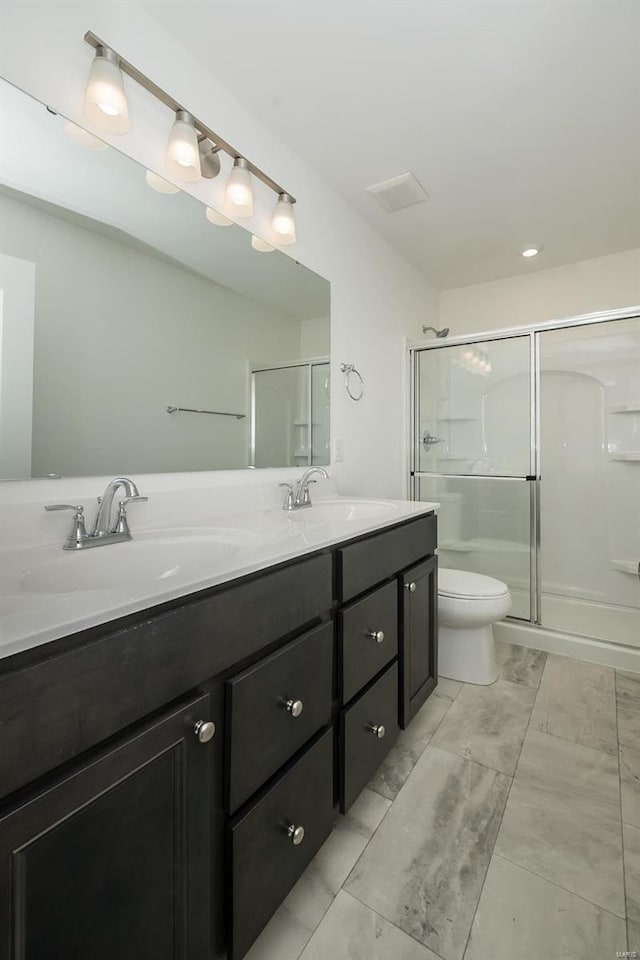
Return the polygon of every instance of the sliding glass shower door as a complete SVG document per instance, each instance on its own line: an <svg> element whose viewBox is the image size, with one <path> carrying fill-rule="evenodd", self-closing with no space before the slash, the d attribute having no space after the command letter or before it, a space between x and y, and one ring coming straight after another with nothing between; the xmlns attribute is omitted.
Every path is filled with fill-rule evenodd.
<svg viewBox="0 0 640 960"><path fill-rule="evenodd" d="M509 584L514 602L511 615L557 631L640 648L640 317L621 311L597 318L575 318L523 333L515 330L496 337L422 347L413 351L413 426L412 479L414 499L439 501L439 552L441 565L491 575Z"/></svg>
<svg viewBox="0 0 640 960"><path fill-rule="evenodd" d="M537 475L532 371L534 351L533 336L523 335L418 350L413 370L415 392L413 478L415 499L439 502L439 553L441 566L476 572L499 578L510 586L513 598L512 616L536 621L536 570Z"/></svg>
<svg viewBox="0 0 640 960"><path fill-rule="evenodd" d="M540 332L540 389L541 523L540 555L542 623L545 627L639 647L640 643L640 319L630 318Z"/></svg>

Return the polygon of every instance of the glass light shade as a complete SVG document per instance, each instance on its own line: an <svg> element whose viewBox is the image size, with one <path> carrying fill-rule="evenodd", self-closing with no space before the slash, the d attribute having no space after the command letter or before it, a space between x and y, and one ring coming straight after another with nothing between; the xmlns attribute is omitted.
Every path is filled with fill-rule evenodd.
<svg viewBox="0 0 640 960"><path fill-rule="evenodd" d="M271 252L275 250L275 247L268 243L264 240L256 235L252 235L251 240L251 245L254 250L261 252Z"/></svg>
<svg viewBox="0 0 640 960"><path fill-rule="evenodd" d="M288 245L296 242L296 227L292 201L288 194L281 192L276 203L272 219L272 227L274 238L279 245Z"/></svg>
<svg viewBox="0 0 640 960"><path fill-rule="evenodd" d="M152 171L146 170L145 175L145 179L148 186L160 193L167 194L175 194L180 192L179 188Z"/></svg>
<svg viewBox="0 0 640 960"><path fill-rule="evenodd" d="M253 194L251 178L251 174L248 168L247 161L242 158L236 158L227 185L225 193L225 211L233 216L241 218L251 217L253 213Z"/></svg>
<svg viewBox="0 0 640 960"><path fill-rule="evenodd" d="M123 79L116 55L110 49L99 47L91 66L85 96L85 115L97 127L109 133L122 134L127 132L130 128L129 114Z"/></svg>
<svg viewBox="0 0 640 960"><path fill-rule="evenodd" d="M215 225L224 227L232 225L233 221L217 211L213 208L207 206L206 211L206 217L209 222Z"/></svg>
<svg viewBox="0 0 640 960"><path fill-rule="evenodd" d="M64 130L68 137L74 142L92 151L101 151L106 149L108 144L93 135L83 128L68 120L64 124Z"/></svg>
<svg viewBox="0 0 640 960"><path fill-rule="evenodd" d="M201 176L201 172L197 133L191 116L185 111L176 111L176 118L171 130L167 149L166 162L167 170L177 179L187 182L197 182Z"/></svg>

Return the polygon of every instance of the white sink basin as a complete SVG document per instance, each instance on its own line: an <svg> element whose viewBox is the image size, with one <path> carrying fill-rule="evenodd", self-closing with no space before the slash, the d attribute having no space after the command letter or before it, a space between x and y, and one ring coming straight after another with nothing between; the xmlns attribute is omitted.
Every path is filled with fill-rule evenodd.
<svg viewBox="0 0 640 960"><path fill-rule="evenodd" d="M363 500L344 498L333 500L316 500L311 507L296 511L291 511L291 516L309 523L333 521L358 523L364 521L391 518L398 513L398 505L390 501L378 500Z"/></svg>
<svg viewBox="0 0 640 960"><path fill-rule="evenodd" d="M74 552L60 551L35 560L19 572L17 589L22 592L40 594L61 594L88 591L126 588L139 584L168 584L177 579L195 579L214 571L253 539L251 535L240 531L212 530L194 528L175 531L151 531L140 534L126 543L106 545Z"/></svg>

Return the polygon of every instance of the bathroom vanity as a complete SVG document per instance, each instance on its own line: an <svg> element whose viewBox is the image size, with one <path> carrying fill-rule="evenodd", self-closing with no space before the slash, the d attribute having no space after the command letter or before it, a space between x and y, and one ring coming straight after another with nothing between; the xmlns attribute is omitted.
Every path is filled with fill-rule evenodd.
<svg viewBox="0 0 640 960"><path fill-rule="evenodd" d="M263 560L248 574L228 573L224 580L19 651L0 661L0 954L12 960L72 957L102 960L241 958L330 833L339 811L347 811L404 728L437 684L437 569L435 504L402 504L379 520L321 525L322 505L306 512L304 546L283 561Z"/></svg>

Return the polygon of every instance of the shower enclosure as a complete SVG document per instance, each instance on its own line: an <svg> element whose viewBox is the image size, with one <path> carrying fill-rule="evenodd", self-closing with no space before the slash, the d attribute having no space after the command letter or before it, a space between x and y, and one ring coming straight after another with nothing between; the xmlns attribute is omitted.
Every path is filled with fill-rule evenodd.
<svg viewBox="0 0 640 960"><path fill-rule="evenodd" d="M257 467L324 465L329 464L330 372L329 359L325 357L252 368L251 387L251 432L250 465Z"/></svg>
<svg viewBox="0 0 640 960"><path fill-rule="evenodd" d="M490 575L509 583L513 598L511 617L564 632L640 648L640 318L637 312L619 311L518 330L434 342L411 350L412 410L411 495L414 499L439 501L439 553L441 565Z"/></svg>

